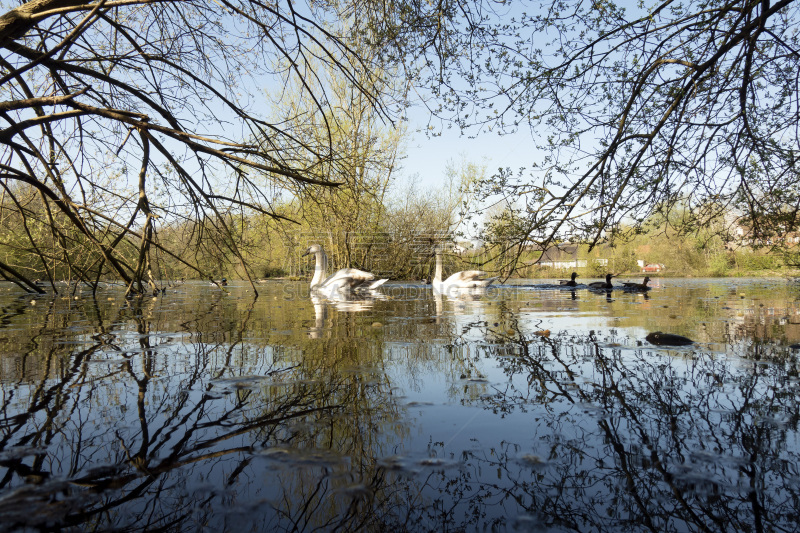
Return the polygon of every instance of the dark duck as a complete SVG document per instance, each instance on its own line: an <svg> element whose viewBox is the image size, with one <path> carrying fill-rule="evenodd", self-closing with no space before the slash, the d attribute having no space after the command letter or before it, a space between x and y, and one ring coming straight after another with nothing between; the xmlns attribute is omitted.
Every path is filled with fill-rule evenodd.
<svg viewBox="0 0 800 533"><path fill-rule="evenodd" d="M643 283L635 283L627 282L623 283L623 288L625 291L640 292L644 292L648 291L652 288L647 285L650 280L650 277L644 277Z"/></svg>
<svg viewBox="0 0 800 533"><path fill-rule="evenodd" d="M588 287L594 289L612 289L613 287L611 280L614 276L611 274L606 274L606 282L594 282L589 284Z"/></svg>
<svg viewBox="0 0 800 533"><path fill-rule="evenodd" d="M579 275L575 272L572 272L570 280L559 280L559 284L562 286L567 286L574 287L577 285L576 278Z"/></svg>

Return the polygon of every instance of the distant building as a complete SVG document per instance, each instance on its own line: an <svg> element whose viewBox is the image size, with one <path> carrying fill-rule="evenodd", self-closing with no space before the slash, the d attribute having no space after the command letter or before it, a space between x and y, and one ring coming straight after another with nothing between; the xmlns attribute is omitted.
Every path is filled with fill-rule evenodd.
<svg viewBox="0 0 800 533"><path fill-rule="evenodd" d="M566 245L554 246L543 251L542 255L537 264L541 267L568 270L566 269L585 268L588 264L588 260L584 259L578 259L578 255L579 245L573 244L564 244ZM591 262L605 266L608 264L608 259L595 259Z"/></svg>
<svg viewBox="0 0 800 533"><path fill-rule="evenodd" d="M792 245L800 244L800 234L796 231L788 231L784 225L780 227L773 234L759 237L755 237L753 229L748 224L737 224L732 228L731 242L727 244L727 248L734 249L739 246L768 246L783 244Z"/></svg>

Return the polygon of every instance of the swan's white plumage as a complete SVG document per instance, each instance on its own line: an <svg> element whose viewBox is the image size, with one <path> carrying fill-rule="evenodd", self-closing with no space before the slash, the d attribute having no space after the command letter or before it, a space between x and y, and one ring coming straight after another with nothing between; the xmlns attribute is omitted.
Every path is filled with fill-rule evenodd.
<svg viewBox="0 0 800 533"><path fill-rule="evenodd" d="M435 252L436 256L436 269L432 284L434 290L440 292L446 292L452 289L485 288L495 281L497 277L486 278L486 272L478 270L470 270L457 272L453 274L446 279L442 281L442 258L441 251L437 249Z"/></svg>
<svg viewBox="0 0 800 533"><path fill-rule="evenodd" d="M340 293L347 293L357 291L366 291L375 289L387 281L387 279L376 280L374 274L354 268L342 268L330 276L326 277L327 265L327 257L321 245L313 244L306 250L303 256L315 254L315 273L311 282L311 290L319 294L330 297Z"/></svg>

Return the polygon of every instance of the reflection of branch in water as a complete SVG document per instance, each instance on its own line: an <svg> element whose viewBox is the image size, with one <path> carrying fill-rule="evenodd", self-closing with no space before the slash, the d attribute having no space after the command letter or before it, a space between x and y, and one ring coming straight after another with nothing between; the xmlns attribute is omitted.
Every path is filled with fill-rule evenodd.
<svg viewBox="0 0 800 533"><path fill-rule="evenodd" d="M55 310L56 300L49 300L49 304L43 313L43 319L37 333L30 338L29 353L44 352L40 383L32 389L26 410L12 416L8 416L8 408L12 405L13 394L4 398L3 406L4 418L11 424L3 424L3 436L0 440L0 451L12 447L33 447L46 446L55 435L56 421L73 396L68 384L81 374L82 363L101 350L103 343L98 343L70 355L73 362L62 369L60 380L50 380L51 369L67 358L65 354L69 353L69 348L52 344L49 340L51 322L57 317ZM1 463L9 470L0 482L0 488L4 488L12 484L14 472L23 477L29 476L31 472L36 472L39 478L49 478L51 473L44 471L45 453L34 454L34 464L30 467L23 463L23 457ZM36 420L39 413L44 413L44 420ZM20 315L32 311L28 308L20 311ZM26 433L30 426L34 426L33 431ZM24 378L21 374L19 386Z"/></svg>
<svg viewBox="0 0 800 533"><path fill-rule="evenodd" d="M5 451L0 451L0 464L16 462L18 468L6 468L0 519L5 527L57 525L76 528L92 523L106 529L151 528L193 529L195 524L226 524L232 494L241 494L245 503L251 490L285 495L271 502L262 513L244 515L243 522L282 523L273 519L283 513L279 501L287 502L286 511L296 523L348 524L369 521L361 512L343 513L324 496L340 492L342 482L333 483L300 458L290 473L298 479L311 480L320 488L305 493L307 487L253 482L268 477L269 467L258 451L283 444L302 449L332 449L338 457L353 457L350 486L368 482L377 468L376 453L386 453L390 424L403 431L398 407L387 390L392 388L382 373L354 367L367 352L351 332L342 338L309 345L302 359L280 357L299 351L294 347L279 352L277 346L255 347L245 341L253 305L234 321L221 321L229 302L213 299L194 314L190 344L173 344L169 350L154 342L162 330L149 303L133 300L116 309L117 316L105 317L106 309L98 309L89 348L69 343L58 345L59 357L73 361L73 373L67 373L48 396L19 417L8 402L2 406L17 428L3 433ZM207 345L196 328L199 320L222 327L213 331L213 339L229 339ZM221 474L222 484L210 491L198 489L199 480ZM38 425L37 410L53 410L44 428ZM42 479L33 493L25 489L23 477ZM352 328L355 324L344 315L331 326ZM251 376L237 377L247 360L255 371ZM44 395L47 372L33 398ZM308 509L297 514L297 502L309 501ZM63 505L51 505L52 494L58 494ZM28 467L31 457L44 468ZM368 486L369 502L379 500ZM43 444L22 449L23 442ZM355 497L350 508L361 508ZM104 382L97 376L114 377ZM337 358L343 365L335 371ZM114 465L96 469L97 464Z"/></svg>
<svg viewBox="0 0 800 533"><path fill-rule="evenodd" d="M35 311L48 316L25 357L39 357L47 371L32 381L30 371L15 386L3 385L2 472L1 527L96 529L363 530L465 530L546 528L577 531L796 530L797 474L797 382L792 379L796 359L731 363L718 354L636 347L615 333L531 335L502 301L482 315L446 317L436 325L429 300L423 319L396 325L406 329L398 342L384 329L368 328L373 318L334 311L325 324L331 334L325 339L308 339L305 328L289 334L258 306L240 311L229 300L217 298L191 309L192 322L179 342L158 342L166 328L152 303L132 301L110 313L102 301L82 345L52 343L58 312ZM392 367L398 358L408 362L406 380L426 380L425 370L454 377L478 372L487 362L498 364L507 379L451 390L456 403L495 410L517 428L514 433L474 434L461 450L449 431L422 451L414 451L413 414L394 391ZM257 327L282 331L268 341L251 340ZM422 330L434 343L413 342ZM21 409L20 393L33 397Z"/></svg>
<svg viewBox="0 0 800 533"><path fill-rule="evenodd" d="M796 489L789 499L782 496L793 473L775 461L786 451L785 421L762 424L777 412L796 412L774 385L783 380L771 373L733 372L726 362L715 359L711 354L692 354L681 360L664 350L628 350L614 340L602 342L592 334L585 337L563 334L555 338L526 338L518 331L517 358L499 359L510 376L516 378L506 390L495 387L496 394L487 400L492 409L535 411L545 428L550 451L533 470L534 477L509 489L518 500L521 489L531 497L526 507L545 523L562 525L578 530L639 527L660 531L688 524L700 530L792 530L793 501L797 501ZM478 459L478 463L489 462L487 469L498 465L511 473L515 457ZM578 437L566 441L559 438L567 420L580 426L569 431ZM503 485L485 486L487 493L504 491ZM591 382L575 382L578 376L591 376ZM557 487L564 497L549 498ZM798 422L796 415L790 425L796 433ZM613 498L596 498L605 492Z"/></svg>

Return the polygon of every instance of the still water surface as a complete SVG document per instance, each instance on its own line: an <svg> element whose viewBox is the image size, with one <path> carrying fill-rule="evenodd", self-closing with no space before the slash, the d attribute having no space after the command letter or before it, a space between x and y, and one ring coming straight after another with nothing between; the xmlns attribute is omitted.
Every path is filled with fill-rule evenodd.
<svg viewBox="0 0 800 533"><path fill-rule="evenodd" d="M353 302L312 302L304 283L261 283L257 301L243 284L221 289L186 283L157 298L124 300L122 289L110 287L98 292L34 297L0 285L0 530L17 530L332 531L799 531L800 472L798 352L790 346L800 341L800 288L783 280L666 280L656 280L650 294L555 289L533 281L455 299L437 298L424 286L386 284L381 299ZM681 334L697 342L689 347L657 347L643 340L653 330Z"/></svg>

